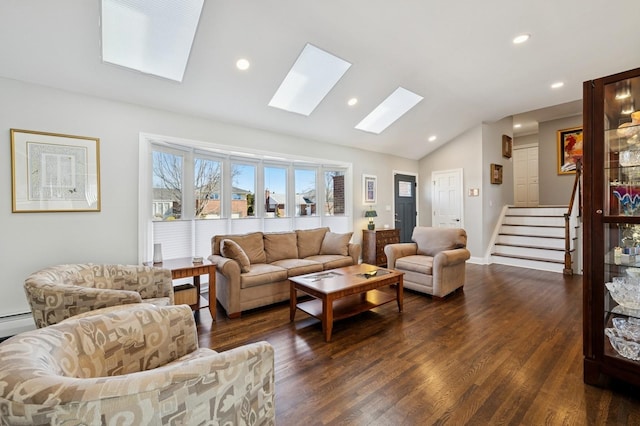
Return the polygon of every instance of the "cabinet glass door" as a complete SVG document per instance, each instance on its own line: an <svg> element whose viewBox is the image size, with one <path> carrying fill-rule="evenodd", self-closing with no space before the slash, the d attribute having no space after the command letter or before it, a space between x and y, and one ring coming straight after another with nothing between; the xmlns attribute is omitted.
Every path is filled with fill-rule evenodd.
<svg viewBox="0 0 640 426"><path fill-rule="evenodd" d="M640 76L604 85L604 119L603 123L604 139L604 222L604 304L604 355L624 360L639 361L640 357ZM636 109L636 98L639 105Z"/></svg>

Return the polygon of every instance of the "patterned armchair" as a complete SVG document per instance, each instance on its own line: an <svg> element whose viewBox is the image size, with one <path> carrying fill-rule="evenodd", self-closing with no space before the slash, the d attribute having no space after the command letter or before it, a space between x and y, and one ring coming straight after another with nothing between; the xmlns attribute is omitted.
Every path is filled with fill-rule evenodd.
<svg viewBox="0 0 640 426"><path fill-rule="evenodd" d="M267 342L254 343L220 353L207 348L199 348L194 317L189 306L181 305L162 307L144 303L122 307L119 311L109 308L66 320L54 325L20 334L0 343L0 424L40 425L119 424L152 425L176 424L191 425L206 424L275 425L274 388L274 350Z"/></svg>
<svg viewBox="0 0 640 426"><path fill-rule="evenodd" d="M160 305L173 305L174 299L171 272L165 269L134 265L69 264L49 267L31 274L24 283L25 292L37 327L39 328L54 324L78 314L105 307L144 302Z"/></svg>

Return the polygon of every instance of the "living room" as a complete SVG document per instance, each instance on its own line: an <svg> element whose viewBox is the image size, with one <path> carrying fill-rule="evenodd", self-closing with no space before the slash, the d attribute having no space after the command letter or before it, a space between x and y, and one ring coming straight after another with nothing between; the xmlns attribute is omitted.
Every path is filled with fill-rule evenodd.
<svg viewBox="0 0 640 426"><path fill-rule="evenodd" d="M551 90L545 81L518 80L517 85L536 85L536 95L520 90L502 93L502 82L523 69L533 71L541 59L528 60L519 52L502 63L503 72L491 81L477 80L474 84L496 94L492 99L483 92L477 97L459 93L454 80L446 86L452 100L429 106L423 115L434 114L433 122L457 119L464 126L439 130L439 140L432 146L424 139L410 138L389 128L398 145L358 135L358 146L339 143L350 137L336 137L335 144L305 131L305 117L293 115L290 133L270 127L269 123L227 119L221 111L225 108L242 111L244 94L219 108L220 119L178 103L182 86L193 90L187 74L183 85L107 64L100 60L97 1L87 6L70 0L61 5L40 4L33 1L11 1L0 4L0 62L0 126L5 136L5 153L2 157L0 216L3 222L0 265L6 273L0 303L0 338L34 327L22 286L27 275L49 265L84 262L134 264L150 260L149 244L140 244L143 233L149 234L150 219L139 215L141 133L225 146L245 152L265 152L297 158L311 158L351 164L351 213L347 226L358 243L365 226L361 175L377 175L376 226L395 223L392 210L394 171L418 176L418 224L431 225L431 174L434 170L464 169L464 222L472 255L471 263L486 264L488 246L502 207L513 202L513 163L502 157L500 141L503 134L514 136L514 114L581 100L582 81L635 67L639 61L638 53L624 46L631 40L638 40L640 28L632 18L638 5L628 1L622 18L631 21L615 25L616 31L598 31L603 14L596 2L568 1L561 11L539 16L540 4L531 4L525 9L538 19L531 21L531 29L516 25L519 15L507 1L495 1L494 9L509 12L507 19L487 5L480 8L486 22L471 28L490 31L509 21L504 37L531 30L533 44L539 36L536 54L557 43L560 47L549 55L550 69L566 69L556 78L567 78L566 93ZM100 173L101 207L100 212L32 213L11 213L12 170L9 135L11 128L100 138ZM219 20L246 22L237 17L255 7L256 11L246 16L249 28L266 16L263 8L285 8L296 11L297 16L312 21L315 12L319 19L303 40L291 40L288 50L297 52L322 28L331 28L335 5L327 12L318 11L319 5L260 5L256 2L234 7L220 2L207 2L204 9L213 17L215 8L233 8L234 16L220 14ZM581 114L542 122L538 144L547 171L540 176L541 203L557 204L556 200L545 199L545 191L570 193L571 177L556 175L555 130L581 125ZM589 60L580 60L585 44L575 35L562 39L542 35L546 19L556 35L558 16L569 16L586 9L580 17L604 44L619 49L615 52L587 48ZM438 68L465 68L470 75L483 64L501 59L478 51L466 59L456 52L464 43L446 47L452 54L451 62L434 64ZM397 6L376 5L382 9L361 31L372 32L368 25L384 28L387 18L400 30L405 14L390 14ZM266 104L272 93L250 84L241 74L234 74L233 83L249 86ZM201 87L201 98L216 98L216 90L226 94L225 81ZM350 120L349 133L361 114L343 110L335 116L336 126ZM490 184L489 164L503 164L503 185ZM448 24L432 16L428 21L440 31L428 39L448 38ZM159 104L132 89L138 86L165 94ZM370 9L370 4L344 6L344 19L360 17L357 8ZM324 35L322 39L333 43L328 49L339 48L341 35ZM461 103L470 105L477 113L469 116L454 108ZM384 82L377 76L370 84L389 87L405 83L401 81ZM72 52L94 52L83 62L75 62ZM287 63L280 64L282 78L295 58L294 54ZM478 112L497 103L501 106L485 116ZM233 39L215 31L210 38L224 40ZM571 61L586 69L565 71ZM277 29L287 19L281 16L270 25ZM479 188L479 197L465 196L471 188ZM188 66L196 69L200 57L193 56ZM422 116L406 116L412 123L427 119ZM439 13L459 16L447 6ZM124 80L113 81L106 77L125 74ZM422 70L424 81L436 77ZM120 93L132 91L130 98L122 99ZM396 68L409 69L403 59ZM375 52L363 47L364 54L375 56ZM389 29L381 37L393 38ZM607 58L594 61L596 53ZM97 80L87 77L93 73L101 77ZM395 64L398 57L385 60ZM267 112L269 120L277 113ZM113 89L114 96L103 95ZM566 52L564 59L556 50Z"/></svg>

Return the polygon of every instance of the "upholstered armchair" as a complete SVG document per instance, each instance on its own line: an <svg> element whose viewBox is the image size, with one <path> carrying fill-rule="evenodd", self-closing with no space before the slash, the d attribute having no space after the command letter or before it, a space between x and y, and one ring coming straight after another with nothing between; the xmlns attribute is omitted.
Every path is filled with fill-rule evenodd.
<svg viewBox="0 0 640 426"><path fill-rule="evenodd" d="M404 287L413 290L432 295L437 298L441 298L464 286L466 261L470 258L470 252L466 249L467 237L465 229L422 227L414 227L411 243L388 244L384 249L387 259L387 267L393 269L404 272Z"/></svg>
<svg viewBox="0 0 640 426"><path fill-rule="evenodd" d="M274 388L274 350L267 342L257 342L219 353L207 348L199 348L194 316L188 305L160 306L143 303L124 306L119 310L113 307L86 313L47 327L20 334L0 343L0 424L42 425L59 424L78 425L82 424L181 425L215 424L224 425L275 425Z"/></svg>
<svg viewBox="0 0 640 426"><path fill-rule="evenodd" d="M144 302L160 305L170 305L174 303L174 298L171 271L164 269L138 265L68 264L49 267L33 273L26 278L24 285L26 296L31 308L35 323L38 328L44 327L81 313L105 307Z"/></svg>

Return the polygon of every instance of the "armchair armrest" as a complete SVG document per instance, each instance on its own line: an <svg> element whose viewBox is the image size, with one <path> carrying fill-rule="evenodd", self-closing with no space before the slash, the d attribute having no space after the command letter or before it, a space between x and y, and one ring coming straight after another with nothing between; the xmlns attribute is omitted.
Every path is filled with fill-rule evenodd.
<svg viewBox="0 0 640 426"><path fill-rule="evenodd" d="M453 265L464 262L470 258L470 251L464 247L459 249L446 250L436 254L433 261L434 269L438 268L440 266L446 266Z"/></svg>
<svg viewBox="0 0 640 426"><path fill-rule="evenodd" d="M114 278L114 285L117 280L122 280L122 288L130 290L134 290L141 294L143 299L166 297L170 298L170 304L174 304L173 284L171 270L150 266L128 265L116 265L115 270L118 278Z"/></svg>
<svg viewBox="0 0 640 426"><path fill-rule="evenodd" d="M31 308L36 326L40 328L53 324L81 313L88 312L94 309L142 302L142 296L137 291L104 289L58 284L35 284L28 281L24 285L27 298Z"/></svg>
<svg viewBox="0 0 640 426"><path fill-rule="evenodd" d="M387 268L394 269L395 267L396 260L402 257L413 255L417 253L417 243L396 243L394 244L389 244L384 247L384 251L387 258Z"/></svg>

